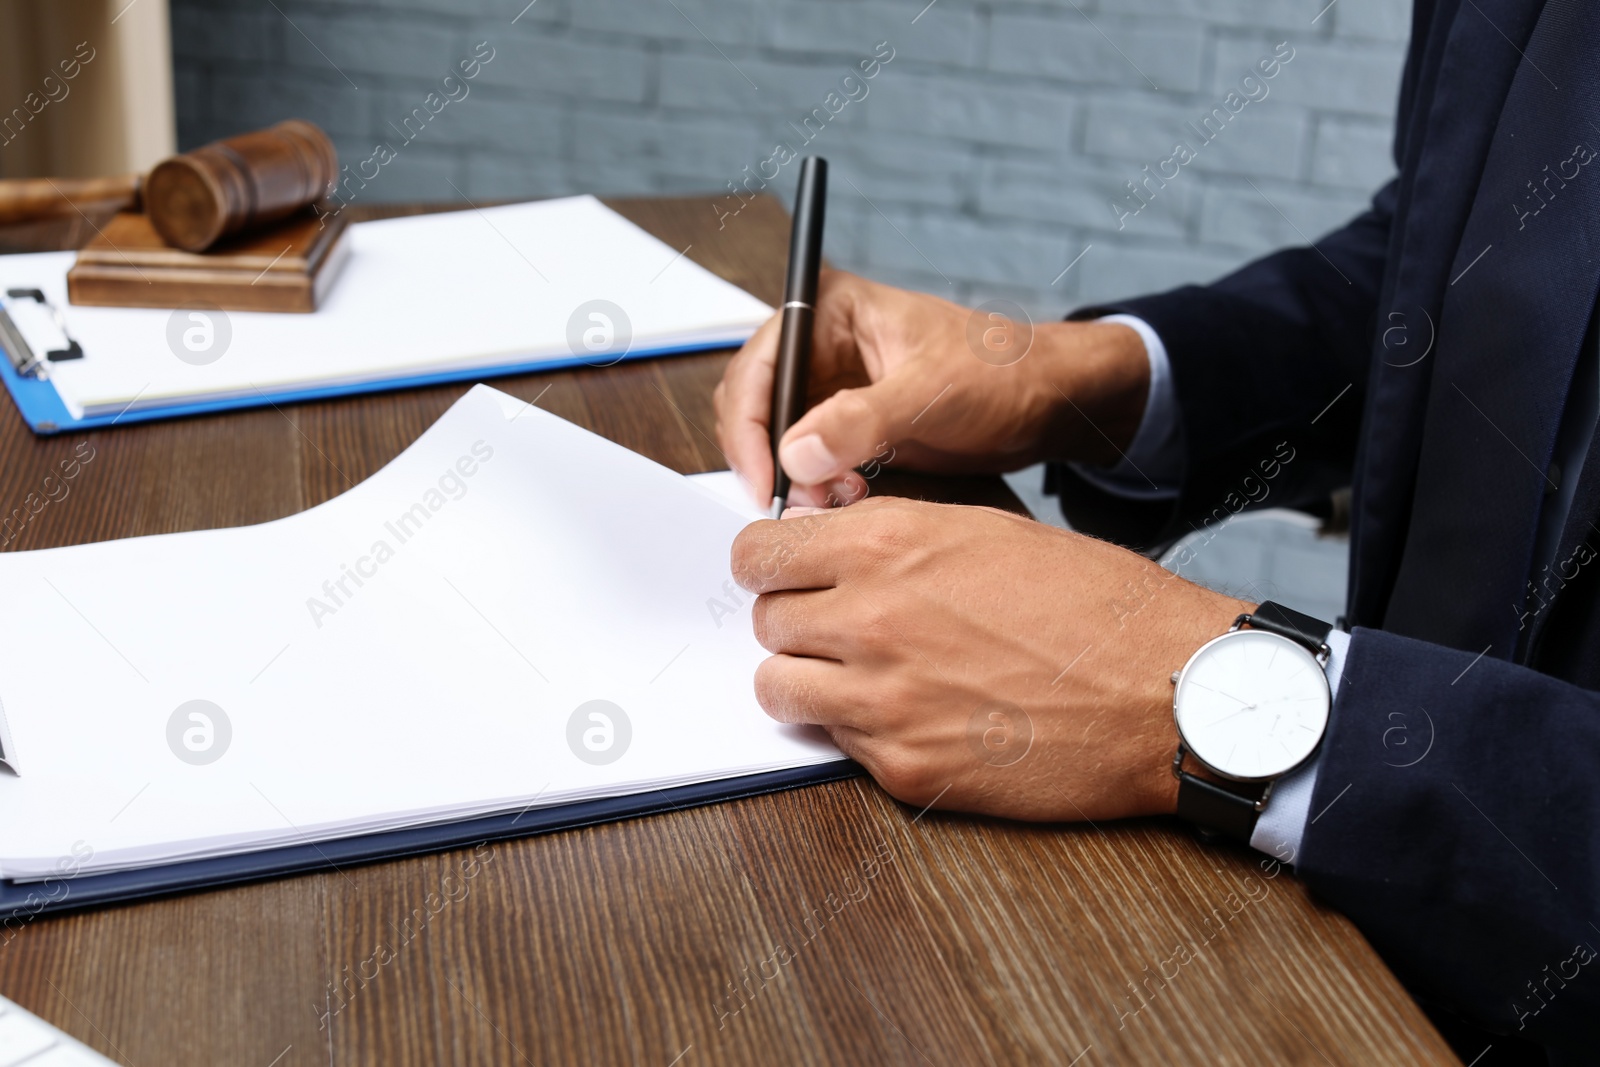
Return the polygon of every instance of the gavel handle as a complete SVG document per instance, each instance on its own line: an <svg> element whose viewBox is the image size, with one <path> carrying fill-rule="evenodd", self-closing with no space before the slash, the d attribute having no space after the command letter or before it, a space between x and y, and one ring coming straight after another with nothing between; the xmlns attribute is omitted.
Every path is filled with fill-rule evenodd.
<svg viewBox="0 0 1600 1067"><path fill-rule="evenodd" d="M49 178L0 180L0 226L74 214L81 210L138 210L141 202L142 176L136 173L112 177L84 179Z"/></svg>

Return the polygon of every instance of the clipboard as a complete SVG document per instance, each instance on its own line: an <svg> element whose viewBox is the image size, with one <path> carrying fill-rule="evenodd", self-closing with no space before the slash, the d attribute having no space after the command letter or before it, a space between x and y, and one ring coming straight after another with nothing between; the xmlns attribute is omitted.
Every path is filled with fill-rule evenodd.
<svg viewBox="0 0 1600 1067"><path fill-rule="evenodd" d="M41 915L52 915L407 857L583 827L762 795L865 775L864 769L852 760L841 761L645 792L360 836L347 837L140 869L21 882L0 878L0 945L20 923Z"/></svg>
<svg viewBox="0 0 1600 1067"><path fill-rule="evenodd" d="M529 373L598 365L593 358L575 357L531 360L486 368L464 367L452 370L340 385L297 388L214 400L177 402L155 406L129 407L115 414L73 416L50 380L20 374L16 357L0 359L0 376L20 415L35 434L45 436L74 431L246 409L463 382L476 382ZM736 347L748 339L748 331L693 344L627 351L615 363ZM9 357L11 348L0 333L0 346ZM601 365L614 365L609 359Z"/></svg>
<svg viewBox="0 0 1600 1067"><path fill-rule="evenodd" d="M203 304L177 309L79 306L68 302L66 275L73 253L0 255L0 378L31 430L43 434L584 366L734 347L746 341L774 309L642 230L592 197L581 196L349 224L341 240L343 264L318 309L310 314L218 311ZM216 315L217 337L228 337L210 358L193 357L178 317L198 311Z"/></svg>

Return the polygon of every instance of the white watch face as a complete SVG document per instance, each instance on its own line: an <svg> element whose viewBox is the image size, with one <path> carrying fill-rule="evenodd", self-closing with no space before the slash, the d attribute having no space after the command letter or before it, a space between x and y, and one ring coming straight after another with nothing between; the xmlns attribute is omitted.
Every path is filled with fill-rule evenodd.
<svg viewBox="0 0 1600 1067"><path fill-rule="evenodd" d="M1250 780L1273 777L1296 767L1314 751L1326 728L1331 700L1324 668L1304 646L1275 634L1243 628L1212 640L1198 650L1181 672L1174 694L1174 712L1179 732L1187 748L1211 769L1232 778Z"/></svg>

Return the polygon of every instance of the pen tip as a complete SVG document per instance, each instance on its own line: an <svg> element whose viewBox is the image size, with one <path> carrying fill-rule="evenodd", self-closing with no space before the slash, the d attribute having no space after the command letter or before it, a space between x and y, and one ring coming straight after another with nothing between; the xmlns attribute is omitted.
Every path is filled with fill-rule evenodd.
<svg viewBox="0 0 1600 1067"><path fill-rule="evenodd" d="M785 501L779 497L774 497L769 508L769 517L773 519L777 519L781 518L785 505Z"/></svg>

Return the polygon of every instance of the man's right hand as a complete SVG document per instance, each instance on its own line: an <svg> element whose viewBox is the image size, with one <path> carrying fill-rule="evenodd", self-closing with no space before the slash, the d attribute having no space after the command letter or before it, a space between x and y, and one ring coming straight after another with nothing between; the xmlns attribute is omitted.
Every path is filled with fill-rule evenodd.
<svg viewBox="0 0 1600 1067"><path fill-rule="evenodd" d="M1053 322L1029 326L933 297L885 286L842 272L824 272L820 282L809 374L809 412L786 433L779 457L794 484L790 502L816 506L859 499L866 487L854 469L893 448L897 466L935 472L953 473L1010 471L1047 457L1113 465L1137 431L1148 389L1148 362L1139 334L1123 324ZM767 321L730 363L714 394L718 438L728 459L763 507L771 498L773 471L768 429L780 318Z"/></svg>

